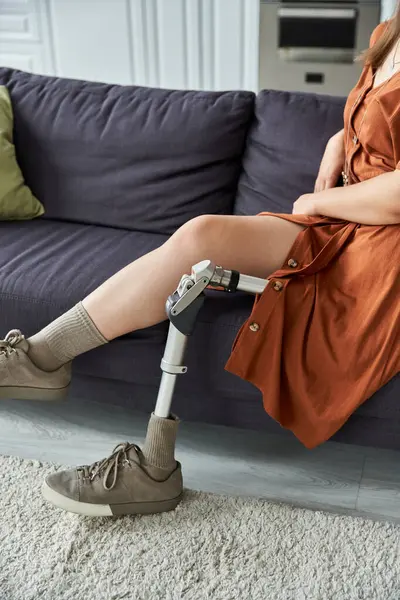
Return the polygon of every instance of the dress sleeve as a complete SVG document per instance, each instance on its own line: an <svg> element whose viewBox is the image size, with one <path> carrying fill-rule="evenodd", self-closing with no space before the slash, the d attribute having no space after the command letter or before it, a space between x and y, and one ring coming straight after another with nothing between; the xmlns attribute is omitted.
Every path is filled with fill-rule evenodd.
<svg viewBox="0 0 400 600"><path fill-rule="evenodd" d="M380 23L373 31L370 38L370 48L375 44L384 32L388 26L390 22L391 21L387 21Z"/></svg>

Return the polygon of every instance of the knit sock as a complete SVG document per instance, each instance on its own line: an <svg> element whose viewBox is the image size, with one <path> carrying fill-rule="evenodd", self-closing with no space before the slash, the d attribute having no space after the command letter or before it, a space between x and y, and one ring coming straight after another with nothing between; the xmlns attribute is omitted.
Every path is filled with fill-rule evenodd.
<svg viewBox="0 0 400 600"><path fill-rule="evenodd" d="M81 354L108 342L99 331L81 303L79 303L74 307L62 315L39 332L27 340L29 344L28 356L36 366L45 371L54 371Z"/></svg>
<svg viewBox="0 0 400 600"><path fill-rule="evenodd" d="M159 417L152 413L148 425L147 433L142 452L144 459L143 465L145 469L152 478L161 481L166 480L176 467L176 462L174 454L177 432L180 420L176 416L172 415L168 418Z"/></svg>

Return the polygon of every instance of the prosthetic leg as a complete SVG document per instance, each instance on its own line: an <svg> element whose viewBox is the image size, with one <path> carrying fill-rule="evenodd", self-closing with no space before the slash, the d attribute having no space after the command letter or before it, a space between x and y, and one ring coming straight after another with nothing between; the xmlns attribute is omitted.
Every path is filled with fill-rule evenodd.
<svg viewBox="0 0 400 600"><path fill-rule="evenodd" d="M170 323L168 336L165 351L161 363L161 368L163 372L154 413L158 417L169 418L177 375L187 373L187 367L183 365L184 356L189 336L193 333L198 313L204 302L205 297L204 289L208 288L233 293L238 290L247 292L255 295L263 292L269 281L265 279L243 275L236 271L225 270L221 267L214 265L209 259L193 265L191 275L184 274L177 289L168 299L166 303L166 310Z"/></svg>

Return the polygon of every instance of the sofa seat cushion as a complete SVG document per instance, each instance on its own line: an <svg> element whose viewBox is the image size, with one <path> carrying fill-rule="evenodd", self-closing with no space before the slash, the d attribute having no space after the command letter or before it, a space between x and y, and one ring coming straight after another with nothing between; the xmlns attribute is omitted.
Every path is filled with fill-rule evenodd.
<svg viewBox="0 0 400 600"><path fill-rule="evenodd" d="M153 89L144 87L109 85L35 75L0 67L0 84L6 85L11 95L15 118L15 143L19 162L27 183L44 206L48 218L115 227L137 231L170 234L189 219L205 213L220 214L232 213L246 137L253 113L254 94L246 91L216 92Z"/></svg>
<svg viewBox="0 0 400 600"><path fill-rule="evenodd" d="M307 93L263 90L256 97L255 114L247 139L242 172L239 183L234 213L240 215L253 215L263 211L270 211L276 213L291 213L294 201L301 195L312 192L322 156L328 139L343 127L343 112L345 99Z"/></svg>
<svg viewBox="0 0 400 600"><path fill-rule="evenodd" d="M137 258L159 246L168 238L164 235L132 232L97 226L87 226L39 219L29 223L0 223L0 292L3 298L6 297L53 305L58 312L68 309L97 287L114 273Z"/></svg>

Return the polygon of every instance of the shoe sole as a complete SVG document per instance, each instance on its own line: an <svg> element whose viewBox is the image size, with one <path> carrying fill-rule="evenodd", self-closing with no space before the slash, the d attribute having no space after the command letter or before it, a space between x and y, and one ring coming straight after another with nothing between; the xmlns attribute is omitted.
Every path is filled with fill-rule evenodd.
<svg viewBox="0 0 400 600"><path fill-rule="evenodd" d="M175 509L182 499L183 492L173 499L162 501L144 502L126 503L114 505L105 505L80 502L67 497L54 490L44 482L42 486L42 491L43 497L53 505L66 511L91 517L118 516L133 514L143 515L167 512Z"/></svg>
<svg viewBox="0 0 400 600"><path fill-rule="evenodd" d="M57 389L42 388L22 387L13 386L9 387L0 387L0 399L8 399L35 400L48 401L65 399L68 394L69 386Z"/></svg>

